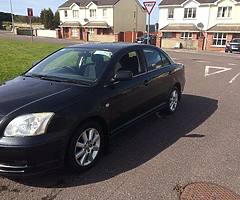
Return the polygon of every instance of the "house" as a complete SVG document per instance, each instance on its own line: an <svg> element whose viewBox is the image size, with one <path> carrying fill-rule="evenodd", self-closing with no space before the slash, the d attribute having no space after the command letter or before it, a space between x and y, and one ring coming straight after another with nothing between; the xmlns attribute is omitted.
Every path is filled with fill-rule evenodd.
<svg viewBox="0 0 240 200"><path fill-rule="evenodd" d="M115 41L115 34L119 34L120 32L131 31L136 32L140 31L144 32L146 25L146 14L145 10L141 5L138 0L68 0L59 7L60 18L61 24L61 31L64 38L72 38L85 39L86 35L90 41Z"/></svg>
<svg viewBox="0 0 240 200"><path fill-rule="evenodd" d="M240 0L162 0L159 6L160 11L159 18L159 27L162 38L162 46L169 48L176 46L180 44L185 48L199 49L199 45L203 49L220 51L224 50L225 44L233 38L240 37ZM205 40L199 40L203 38ZM200 41L203 44L199 44Z"/></svg>

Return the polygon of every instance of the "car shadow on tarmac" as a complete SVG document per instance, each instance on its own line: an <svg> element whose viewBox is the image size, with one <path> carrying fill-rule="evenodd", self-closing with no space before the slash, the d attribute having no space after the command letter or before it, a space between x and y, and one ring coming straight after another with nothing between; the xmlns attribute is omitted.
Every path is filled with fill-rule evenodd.
<svg viewBox="0 0 240 200"><path fill-rule="evenodd" d="M168 116L162 115L159 116L155 115L150 116L133 125L114 138L111 142L110 152L106 155L91 169L81 174L75 174L63 169L54 172L39 176L24 178L13 179L13 180L25 185L36 187L51 188L63 188L84 185L104 181L128 171L134 169L150 160L159 154L164 150L175 143L176 141L182 137L189 137L198 139L206 136L196 133L189 133L191 132L207 120L218 108L218 102L217 100L204 97L185 94L182 97L182 102L179 107L177 112L173 115Z"/></svg>

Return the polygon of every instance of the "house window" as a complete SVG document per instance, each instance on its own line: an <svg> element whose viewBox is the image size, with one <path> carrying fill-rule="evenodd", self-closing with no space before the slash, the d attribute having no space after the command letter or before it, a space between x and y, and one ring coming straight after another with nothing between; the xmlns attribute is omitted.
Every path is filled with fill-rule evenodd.
<svg viewBox="0 0 240 200"><path fill-rule="evenodd" d="M90 9L90 17L96 17L96 9Z"/></svg>
<svg viewBox="0 0 240 200"><path fill-rule="evenodd" d="M136 19L136 11L134 11L133 14L133 18Z"/></svg>
<svg viewBox="0 0 240 200"><path fill-rule="evenodd" d="M88 31L90 35L93 35L94 33L94 28L89 28Z"/></svg>
<svg viewBox="0 0 240 200"><path fill-rule="evenodd" d="M107 15L107 9L103 9L103 17L106 17Z"/></svg>
<svg viewBox="0 0 240 200"><path fill-rule="evenodd" d="M231 17L232 9L233 8L229 6L227 7L218 7L218 11L217 16L219 18L227 18Z"/></svg>
<svg viewBox="0 0 240 200"><path fill-rule="evenodd" d="M79 10L73 10L73 18L79 18Z"/></svg>
<svg viewBox="0 0 240 200"><path fill-rule="evenodd" d="M170 32L163 32L163 38L176 38L176 33Z"/></svg>
<svg viewBox="0 0 240 200"><path fill-rule="evenodd" d="M196 8L185 8L184 11L184 18L196 18Z"/></svg>
<svg viewBox="0 0 240 200"><path fill-rule="evenodd" d="M181 33L181 39L192 39L192 33L190 32L185 32Z"/></svg>
<svg viewBox="0 0 240 200"><path fill-rule="evenodd" d="M220 46L225 46L226 44L227 34L225 33L214 33L213 40L213 45Z"/></svg>
<svg viewBox="0 0 240 200"><path fill-rule="evenodd" d="M168 19L173 19L174 17L174 8L169 8L168 11Z"/></svg>
<svg viewBox="0 0 240 200"><path fill-rule="evenodd" d="M68 13L66 9L64 12L65 19L66 18L68 17Z"/></svg>
<svg viewBox="0 0 240 200"><path fill-rule="evenodd" d="M72 37L78 37L78 28L74 27L72 29Z"/></svg>

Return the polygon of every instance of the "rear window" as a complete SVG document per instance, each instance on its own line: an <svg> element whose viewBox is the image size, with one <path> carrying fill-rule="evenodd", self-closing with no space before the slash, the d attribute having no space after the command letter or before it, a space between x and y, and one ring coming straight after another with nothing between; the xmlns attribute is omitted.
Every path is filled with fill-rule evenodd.
<svg viewBox="0 0 240 200"><path fill-rule="evenodd" d="M232 42L235 43L240 43L240 39L233 39Z"/></svg>

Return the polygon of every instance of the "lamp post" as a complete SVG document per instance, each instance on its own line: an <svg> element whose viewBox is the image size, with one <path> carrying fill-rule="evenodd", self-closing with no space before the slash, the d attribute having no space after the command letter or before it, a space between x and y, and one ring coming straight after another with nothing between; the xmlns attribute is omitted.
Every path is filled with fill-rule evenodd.
<svg viewBox="0 0 240 200"><path fill-rule="evenodd" d="M14 22L13 8L12 5L12 0L10 0L11 16L12 18L12 31L14 32L15 27Z"/></svg>

